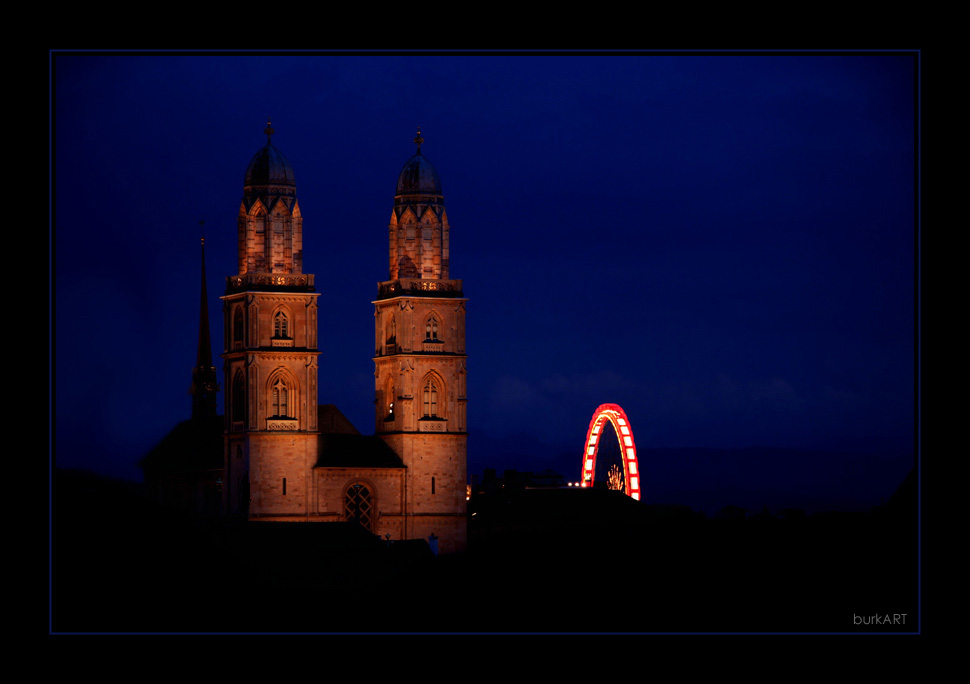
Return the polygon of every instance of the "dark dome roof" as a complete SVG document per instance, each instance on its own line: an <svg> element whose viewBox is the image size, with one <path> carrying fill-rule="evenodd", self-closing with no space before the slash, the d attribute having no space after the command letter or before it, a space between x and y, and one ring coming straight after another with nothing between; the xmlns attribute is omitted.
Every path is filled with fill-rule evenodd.
<svg viewBox="0 0 970 684"><path fill-rule="evenodd" d="M396 195L442 195L440 179L437 172L433 166L419 151L406 162L399 176Z"/></svg>
<svg viewBox="0 0 970 684"><path fill-rule="evenodd" d="M288 207L292 208L296 193L295 177L292 167L283 155L271 143L271 137L274 132L269 122L264 132L267 136L267 144L254 155L247 168L244 183L244 205L248 211L258 198L267 208L271 208L277 200L282 200Z"/></svg>
<svg viewBox="0 0 970 684"><path fill-rule="evenodd" d="M262 186L281 185L295 187L295 179L292 167L283 155L268 142L267 145L257 152L250 162L246 172L244 184L246 188Z"/></svg>

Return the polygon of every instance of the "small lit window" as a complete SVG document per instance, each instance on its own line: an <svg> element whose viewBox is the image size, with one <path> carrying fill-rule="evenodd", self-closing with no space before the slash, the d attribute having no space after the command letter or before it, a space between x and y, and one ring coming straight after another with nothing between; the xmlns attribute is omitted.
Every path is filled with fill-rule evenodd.
<svg viewBox="0 0 970 684"><path fill-rule="evenodd" d="M285 417L289 416L288 407L289 391L282 379L278 379L273 385L272 394L272 399L273 413L274 417Z"/></svg>
<svg viewBox="0 0 970 684"><path fill-rule="evenodd" d="M289 338L289 334L288 319L286 315L283 311L278 311L274 317L274 337L277 338L285 339Z"/></svg>
<svg viewBox="0 0 970 684"><path fill-rule="evenodd" d="M434 378L429 377L426 382L423 391L423 405L425 417L437 417L438 397L438 388Z"/></svg>
<svg viewBox="0 0 970 684"><path fill-rule="evenodd" d="M244 326L242 307L236 307L233 317L233 341L236 346L242 346L243 342Z"/></svg>
<svg viewBox="0 0 970 684"><path fill-rule="evenodd" d="M241 370L237 370L234 377L232 387L232 420L236 422L240 422L245 421L246 395L245 378Z"/></svg>
<svg viewBox="0 0 970 684"><path fill-rule="evenodd" d="M386 383L384 395L385 413L385 420L392 421L395 417L394 413L395 389L393 379L389 378Z"/></svg>

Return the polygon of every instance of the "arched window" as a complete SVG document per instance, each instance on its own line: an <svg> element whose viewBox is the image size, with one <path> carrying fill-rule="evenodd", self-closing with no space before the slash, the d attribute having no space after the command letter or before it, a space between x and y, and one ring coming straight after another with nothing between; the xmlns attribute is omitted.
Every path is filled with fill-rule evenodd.
<svg viewBox="0 0 970 684"><path fill-rule="evenodd" d="M389 379L386 386L385 393L385 419L389 421L394 420L395 416L394 412L395 392L393 381L393 379Z"/></svg>
<svg viewBox="0 0 970 684"><path fill-rule="evenodd" d="M347 490L345 496L345 516L348 521L355 521L368 530L371 526L373 507L371 499L371 493L367 486L361 483L354 483Z"/></svg>
<svg viewBox="0 0 970 684"><path fill-rule="evenodd" d="M432 315L426 322L426 340L437 340L438 327L438 323L437 319Z"/></svg>
<svg viewBox="0 0 970 684"><path fill-rule="evenodd" d="M272 387L272 399L273 417L289 417L289 390L286 384L282 378L278 378L274 383Z"/></svg>
<svg viewBox="0 0 970 684"><path fill-rule="evenodd" d="M387 331L387 344L394 344L396 341L396 320L392 313L388 326Z"/></svg>
<svg viewBox="0 0 970 684"><path fill-rule="evenodd" d="M427 376L423 390L423 415L426 417L437 417L438 405L438 396L439 390L438 381L432 376Z"/></svg>
<svg viewBox="0 0 970 684"><path fill-rule="evenodd" d="M246 395L245 377L241 370L237 370L234 377L232 387L232 407L231 414L233 422L240 422L245 421Z"/></svg>
<svg viewBox="0 0 970 684"><path fill-rule="evenodd" d="M232 339L235 347L241 347L243 343L244 325L242 307L236 307L233 317L233 335Z"/></svg>
<svg viewBox="0 0 970 684"><path fill-rule="evenodd" d="M274 338L287 339L289 338L288 316L282 310L275 313L274 318Z"/></svg>

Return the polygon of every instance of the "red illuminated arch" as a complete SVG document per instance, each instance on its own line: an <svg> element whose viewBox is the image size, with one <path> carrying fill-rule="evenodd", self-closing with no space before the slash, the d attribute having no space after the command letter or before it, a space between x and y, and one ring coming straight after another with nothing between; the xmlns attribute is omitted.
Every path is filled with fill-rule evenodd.
<svg viewBox="0 0 970 684"><path fill-rule="evenodd" d="M632 430L629 420L621 407L616 404L602 404L596 410L590 422L585 443L581 487L592 487L595 473L595 461L603 428L607 422L611 423L616 433L621 449L625 480L625 493L635 500L641 499L640 474Z"/></svg>

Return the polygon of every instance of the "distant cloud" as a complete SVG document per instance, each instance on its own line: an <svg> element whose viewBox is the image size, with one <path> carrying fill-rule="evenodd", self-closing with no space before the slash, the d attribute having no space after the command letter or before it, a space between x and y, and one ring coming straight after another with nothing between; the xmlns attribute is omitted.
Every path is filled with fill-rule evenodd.
<svg viewBox="0 0 970 684"><path fill-rule="evenodd" d="M626 377L613 369L590 373L556 374L533 380L506 375L498 377L491 383L486 404L479 409L479 420L490 427L487 431L502 434L525 432L548 441L581 440L593 411L600 403L620 403L629 415L639 440L645 445L662 436L665 446L743 446L762 443L788 443L803 439L805 416L817 411L818 398L813 399L801 392L788 380L778 377L744 380L723 373L709 379L676 383L652 384L642 379Z"/></svg>
<svg viewBox="0 0 970 684"><path fill-rule="evenodd" d="M533 380L506 375L497 378L491 383L481 419L492 428L488 431L503 434L527 432L541 439L556 441L563 439L565 433L582 442L588 421L594 409L601 403L619 403L630 397L642 394L648 390L642 381L626 377L611 369L601 371L573 374L556 374Z"/></svg>
<svg viewBox="0 0 970 684"><path fill-rule="evenodd" d="M593 393L610 394L621 390L626 391L643 389L643 383L622 375L611 369L593 373L579 374L568 376L556 374L540 380L537 384L542 392L559 394L564 393L585 395Z"/></svg>

